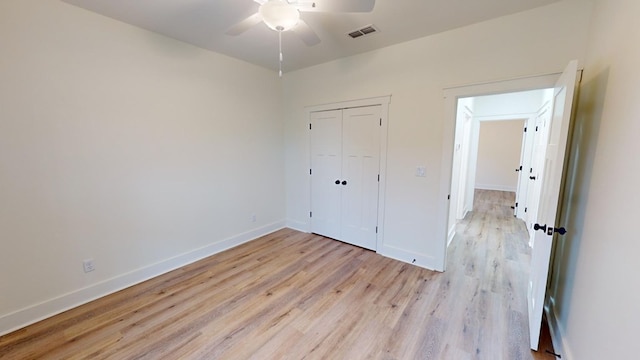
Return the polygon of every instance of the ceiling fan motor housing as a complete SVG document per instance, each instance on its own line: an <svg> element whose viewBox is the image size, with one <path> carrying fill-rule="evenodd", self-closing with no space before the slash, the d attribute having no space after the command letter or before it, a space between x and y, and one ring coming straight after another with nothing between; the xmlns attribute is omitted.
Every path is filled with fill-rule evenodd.
<svg viewBox="0 0 640 360"><path fill-rule="evenodd" d="M259 9L259 12L266 25L270 28L277 31L284 31L292 29L298 22L300 18L300 14L297 8L289 3L285 0L270 0L261 5Z"/></svg>

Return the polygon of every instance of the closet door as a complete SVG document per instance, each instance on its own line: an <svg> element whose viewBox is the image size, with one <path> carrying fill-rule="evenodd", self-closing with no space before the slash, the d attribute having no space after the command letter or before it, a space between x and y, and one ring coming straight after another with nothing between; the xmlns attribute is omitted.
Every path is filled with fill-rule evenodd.
<svg viewBox="0 0 640 360"><path fill-rule="evenodd" d="M311 160L312 164L311 191L311 207L312 211L311 232L370 249L376 250L377 227L380 142L380 106L367 107L311 113Z"/></svg>
<svg viewBox="0 0 640 360"><path fill-rule="evenodd" d="M342 164L342 180L347 184L343 186L342 197L342 215L341 232L343 241L369 249L376 250L376 233L378 210L378 186L380 142L380 106L371 106L343 110L343 126L342 145L343 149Z"/></svg>
<svg viewBox="0 0 640 360"><path fill-rule="evenodd" d="M341 211L341 192L342 188L341 181L342 153L342 110L311 113L311 160L312 168L311 187L312 225L311 232L336 239L340 239Z"/></svg>

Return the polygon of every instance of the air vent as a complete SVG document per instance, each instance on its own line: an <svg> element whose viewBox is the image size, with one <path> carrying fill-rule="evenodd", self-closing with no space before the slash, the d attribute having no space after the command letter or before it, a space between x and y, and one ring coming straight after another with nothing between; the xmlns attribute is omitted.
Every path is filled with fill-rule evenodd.
<svg viewBox="0 0 640 360"><path fill-rule="evenodd" d="M377 28L372 25L368 25L362 28L348 33L348 35L352 38L357 38L375 33L380 31Z"/></svg>

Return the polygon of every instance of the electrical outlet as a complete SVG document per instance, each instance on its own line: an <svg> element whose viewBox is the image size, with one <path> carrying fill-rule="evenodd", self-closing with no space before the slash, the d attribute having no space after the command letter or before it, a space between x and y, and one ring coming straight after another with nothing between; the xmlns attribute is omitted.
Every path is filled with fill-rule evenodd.
<svg viewBox="0 0 640 360"><path fill-rule="evenodd" d="M85 274L86 273L91 272L95 270L95 266L94 261L93 259L88 259L83 261L83 266Z"/></svg>
<svg viewBox="0 0 640 360"><path fill-rule="evenodd" d="M252 222L256 222L257 219L256 214L252 214L250 218L251 223Z"/></svg>

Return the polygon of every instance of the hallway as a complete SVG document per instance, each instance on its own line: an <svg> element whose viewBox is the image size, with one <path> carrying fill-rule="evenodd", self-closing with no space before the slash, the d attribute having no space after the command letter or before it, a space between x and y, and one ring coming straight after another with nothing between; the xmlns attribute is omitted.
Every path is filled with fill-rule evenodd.
<svg viewBox="0 0 640 360"><path fill-rule="evenodd" d="M514 217L511 207L515 202L515 193L509 192L475 189L474 210L456 225L456 235L449 248L447 262L447 274L453 279L466 279L464 283L456 292L460 299L471 299L462 313L465 334L476 334L465 340L475 342L475 348L495 354L495 358L512 359L527 359L530 352L534 359L555 359L554 355L548 354L544 350L553 349L545 323L538 353L528 350L528 329L526 287L528 281L530 258L530 249L528 245L528 234L524 222Z"/></svg>

